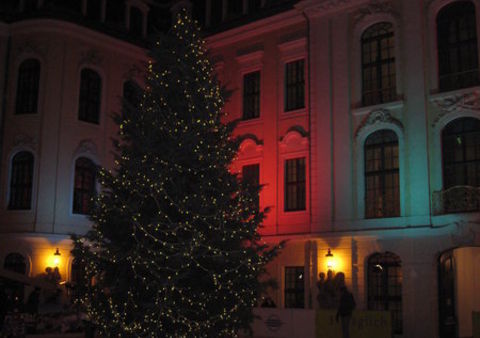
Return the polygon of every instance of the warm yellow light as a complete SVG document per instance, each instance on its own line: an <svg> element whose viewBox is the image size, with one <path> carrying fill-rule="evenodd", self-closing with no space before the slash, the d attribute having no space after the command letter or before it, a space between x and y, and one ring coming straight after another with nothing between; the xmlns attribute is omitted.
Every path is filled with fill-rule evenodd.
<svg viewBox="0 0 480 338"><path fill-rule="evenodd" d="M57 247L54 253L47 256L46 259L46 267L52 267L50 268L58 267L60 266L62 261L61 258L61 254L58 248Z"/></svg>
<svg viewBox="0 0 480 338"><path fill-rule="evenodd" d="M329 247L327 254L325 255L327 264L327 269L335 271L336 265L336 261L333 254L332 255L331 251Z"/></svg>

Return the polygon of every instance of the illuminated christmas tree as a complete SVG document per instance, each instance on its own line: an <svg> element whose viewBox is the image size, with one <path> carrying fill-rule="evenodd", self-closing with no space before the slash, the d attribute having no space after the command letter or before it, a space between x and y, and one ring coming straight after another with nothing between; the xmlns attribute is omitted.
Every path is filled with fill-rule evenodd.
<svg viewBox="0 0 480 338"><path fill-rule="evenodd" d="M99 170L99 180L102 186L92 213L93 228L84 237L74 237L75 246L73 252L76 260L85 266L84 280L78 290L79 300L92 321L105 335L126 337L232 337L253 320L252 309L257 303L262 285L259 281L265 266L275 255L278 249L262 246L257 230L264 216L257 204L258 187L242 181L228 169L238 150L238 140L232 137L233 123L222 124L223 92L215 78L197 26L183 13L167 35L160 38L152 50L147 72L145 91L138 105L125 104L123 118L118 118L120 129L114 170Z"/></svg>

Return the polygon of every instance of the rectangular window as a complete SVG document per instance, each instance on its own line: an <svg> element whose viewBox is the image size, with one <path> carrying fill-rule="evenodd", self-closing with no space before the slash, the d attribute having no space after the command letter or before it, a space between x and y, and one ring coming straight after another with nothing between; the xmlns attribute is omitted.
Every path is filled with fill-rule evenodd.
<svg viewBox="0 0 480 338"><path fill-rule="evenodd" d="M298 211L306 209L306 176L305 157L301 158L298 158L285 161L285 198L284 211Z"/></svg>
<svg viewBox="0 0 480 338"><path fill-rule="evenodd" d="M304 267L303 266L299 267L285 267L285 287L284 291L285 303L285 308L304 308Z"/></svg>
<svg viewBox="0 0 480 338"><path fill-rule="evenodd" d="M243 86L243 120L258 118L260 114L260 71L256 71L244 75Z"/></svg>
<svg viewBox="0 0 480 338"><path fill-rule="evenodd" d="M251 165L247 165L242 167L242 174L243 180L247 181L248 182L252 185L256 187L258 187L259 183L259 164L253 164ZM259 196L257 192L255 203L257 210L259 209Z"/></svg>
<svg viewBox="0 0 480 338"><path fill-rule="evenodd" d="M285 67L285 111L290 111L300 109L305 107L305 87L304 64L304 59L300 59L286 64Z"/></svg>

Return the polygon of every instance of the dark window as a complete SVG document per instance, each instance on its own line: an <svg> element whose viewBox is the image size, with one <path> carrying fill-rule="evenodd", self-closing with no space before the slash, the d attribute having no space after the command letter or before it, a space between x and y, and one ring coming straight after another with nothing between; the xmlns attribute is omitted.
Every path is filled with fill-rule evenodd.
<svg viewBox="0 0 480 338"><path fill-rule="evenodd" d="M89 214L91 210L92 203L91 199L95 196L96 168L93 162L86 158L80 158L76 160L75 167L74 190L73 209L73 213L78 214Z"/></svg>
<svg viewBox="0 0 480 338"><path fill-rule="evenodd" d="M33 166L34 160L33 155L29 152L24 151L18 153L13 157L11 170L9 202L9 209L14 210L25 210L31 208L32 188L33 182Z"/></svg>
<svg viewBox="0 0 480 338"><path fill-rule="evenodd" d="M40 62L35 59L27 59L21 63L19 67L16 100L16 114L33 114L37 112L40 72Z"/></svg>
<svg viewBox="0 0 480 338"><path fill-rule="evenodd" d="M381 22L371 26L363 33L361 41L362 49L362 101L363 105L372 105L391 101L396 98L396 80L395 61L394 38L394 33L392 24L387 22Z"/></svg>
<svg viewBox="0 0 480 338"><path fill-rule="evenodd" d="M228 16L230 18L238 17L239 16L243 14L243 0L229 0L227 4Z"/></svg>
<svg viewBox="0 0 480 338"><path fill-rule="evenodd" d="M257 10L261 9L262 0L248 0L248 9L249 13L250 13L254 14Z"/></svg>
<svg viewBox="0 0 480 338"><path fill-rule="evenodd" d="M253 186L257 188L258 188L259 184L259 164L253 164L251 165L247 165L242 167L242 178ZM259 199L258 192L255 198L255 202L256 208L258 211L259 207Z"/></svg>
<svg viewBox="0 0 480 338"><path fill-rule="evenodd" d="M445 189L455 186L467 185L476 187L480 186L480 120L473 118L460 118L449 123L442 131L443 174L443 184Z"/></svg>
<svg viewBox="0 0 480 338"><path fill-rule="evenodd" d="M223 4L223 0L212 0L211 5L212 10L211 13L211 26L215 26L221 23L223 18L222 19Z"/></svg>
<svg viewBox="0 0 480 338"><path fill-rule="evenodd" d="M37 0L24 0L24 11L27 12L31 12L36 10L37 8Z"/></svg>
<svg viewBox="0 0 480 338"><path fill-rule="evenodd" d="M390 252L373 254L368 260L368 309L376 311L389 311L392 313L393 327L394 334L402 334L402 276L401 261L398 256Z"/></svg>
<svg viewBox="0 0 480 338"><path fill-rule="evenodd" d="M143 35L143 15L140 9L136 7L131 7L130 12L130 32L134 35L138 37L142 37Z"/></svg>
<svg viewBox="0 0 480 338"><path fill-rule="evenodd" d="M128 112L132 112L138 109L142 98L142 90L136 82L132 80L129 80L124 83L123 89L124 109L124 118L126 114Z"/></svg>
<svg viewBox="0 0 480 338"><path fill-rule="evenodd" d="M101 19L101 5L102 1L100 0L87 0L86 17L91 20L94 21L100 21Z"/></svg>
<svg viewBox="0 0 480 338"><path fill-rule="evenodd" d="M120 28L121 27L125 29L125 6L123 1L113 0L107 0L106 5L105 19L106 23L112 26Z"/></svg>
<svg viewBox="0 0 480 338"><path fill-rule="evenodd" d="M285 308L304 308L304 266L300 267L285 267L285 288L284 292L285 300Z"/></svg>
<svg viewBox="0 0 480 338"><path fill-rule="evenodd" d="M83 69L81 73L80 95L79 98L79 120L92 123L98 124L100 114L102 81L98 73L90 69Z"/></svg>
<svg viewBox="0 0 480 338"><path fill-rule="evenodd" d="M306 209L306 191L305 158L295 158L297 159L285 160L285 205L284 207L285 211L297 211Z"/></svg>
<svg viewBox="0 0 480 338"><path fill-rule="evenodd" d="M398 140L396 134L390 130L381 130L371 134L365 142L365 218L392 217L400 215L399 190L399 170L398 147Z"/></svg>
<svg viewBox="0 0 480 338"><path fill-rule="evenodd" d="M260 71L256 71L251 73L244 75L243 88L243 119L246 120L254 118L258 118L260 115Z"/></svg>
<svg viewBox="0 0 480 338"><path fill-rule="evenodd" d="M479 84L478 56L475 11L475 5L470 1L457 1L448 5L441 9L437 17L437 34L439 77L439 90L444 91L451 90L473 86Z"/></svg>
<svg viewBox="0 0 480 338"><path fill-rule="evenodd" d="M56 1L51 1L49 5L51 9L52 8L57 8L62 10L63 11L65 10L72 13L81 13L82 9L82 1L74 0L54 0Z"/></svg>
<svg viewBox="0 0 480 338"><path fill-rule="evenodd" d="M285 111L289 111L304 108L305 106L305 89L304 66L304 60L303 59L292 62L285 64Z"/></svg>
<svg viewBox="0 0 480 338"><path fill-rule="evenodd" d="M26 274L26 261L24 257L21 254L17 253L9 253L5 258L3 268L6 270L18 273L24 275Z"/></svg>

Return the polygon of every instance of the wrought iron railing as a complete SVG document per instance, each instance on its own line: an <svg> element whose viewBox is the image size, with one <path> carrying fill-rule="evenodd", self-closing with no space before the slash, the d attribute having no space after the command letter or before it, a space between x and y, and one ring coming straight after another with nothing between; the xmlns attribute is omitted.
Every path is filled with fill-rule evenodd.
<svg viewBox="0 0 480 338"><path fill-rule="evenodd" d="M439 215L451 213L480 211L480 187L464 186L454 186L447 189L439 191L434 191L432 196L433 214L435 215Z"/></svg>

